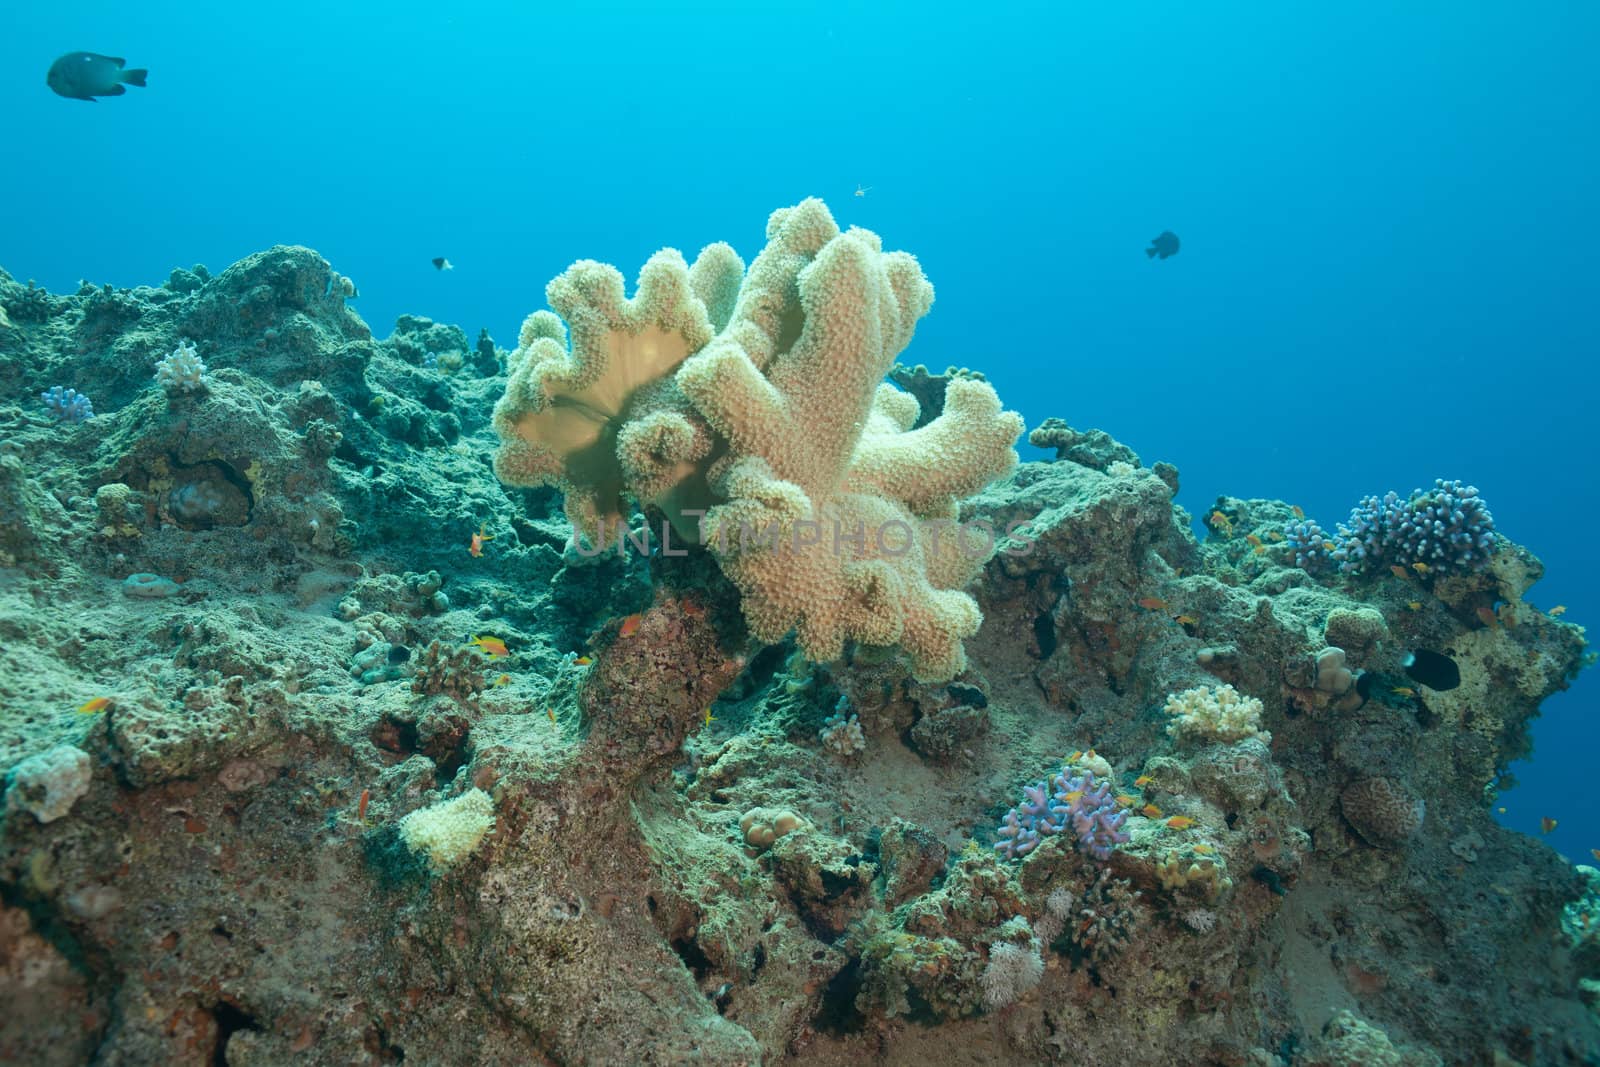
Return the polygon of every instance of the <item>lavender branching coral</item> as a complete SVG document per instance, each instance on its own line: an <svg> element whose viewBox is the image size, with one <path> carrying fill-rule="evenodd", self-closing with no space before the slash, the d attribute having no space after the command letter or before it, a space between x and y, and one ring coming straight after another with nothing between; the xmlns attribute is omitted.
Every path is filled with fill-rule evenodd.
<svg viewBox="0 0 1600 1067"><path fill-rule="evenodd" d="M1340 524L1338 546L1332 554L1344 572L1358 571L1375 562L1409 567L1419 563L1436 572L1480 570L1495 547L1493 516L1478 495L1478 488L1438 478L1432 490L1417 489L1403 502L1393 490L1380 499L1369 495L1352 511L1348 525Z"/></svg>
<svg viewBox="0 0 1600 1067"><path fill-rule="evenodd" d="M1416 568L1419 563L1428 571L1443 574L1481 570L1496 547L1493 518L1476 488L1455 480L1437 479L1432 490L1416 489L1403 501L1396 492L1364 498L1331 539L1314 520L1299 520L1284 526L1285 541L1295 554L1295 565L1313 572L1336 565L1343 573L1362 573L1376 565Z"/></svg>
<svg viewBox="0 0 1600 1067"><path fill-rule="evenodd" d="M73 389L57 385L40 394L41 400L47 408L59 421L77 424L92 418L94 414L91 402L89 398Z"/></svg>
<svg viewBox="0 0 1600 1067"><path fill-rule="evenodd" d="M1073 768L1067 767L1047 780L1024 787L1022 803L1008 811L997 830L996 851L1007 858L1019 858L1031 852L1044 837L1065 832L1071 832L1079 851L1102 861L1108 860L1116 845L1130 841L1129 834L1122 829L1128 813L1116 805L1110 783L1097 781L1092 770L1071 774Z"/></svg>
<svg viewBox="0 0 1600 1067"><path fill-rule="evenodd" d="M1317 571L1330 569L1333 563L1333 552L1339 547L1315 520L1301 519L1284 526L1285 542L1294 553L1295 565L1307 571Z"/></svg>

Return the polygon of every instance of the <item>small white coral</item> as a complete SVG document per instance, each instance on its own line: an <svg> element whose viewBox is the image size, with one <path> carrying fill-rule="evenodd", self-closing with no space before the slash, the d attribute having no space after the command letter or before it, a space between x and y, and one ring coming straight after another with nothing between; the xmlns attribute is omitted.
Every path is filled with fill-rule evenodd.
<svg viewBox="0 0 1600 1067"><path fill-rule="evenodd" d="M1063 886L1053 890L1046 899L1044 913L1034 925L1035 934L1044 946L1052 944L1065 928L1065 924L1071 916L1074 903L1074 897L1071 891Z"/></svg>
<svg viewBox="0 0 1600 1067"><path fill-rule="evenodd" d="M48 750L25 759L12 770L7 795L9 805L29 812L41 823L49 823L66 815L78 799L87 792L92 776L92 762L87 753L69 744L60 744Z"/></svg>
<svg viewBox="0 0 1600 1067"><path fill-rule="evenodd" d="M481 789L473 788L460 796L408 814L400 821L399 832L404 843L414 851L425 854L436 871L443 871L459 863L474 851L495 824L492 798Z"/></svg>
<svg viewBox="0 0 1600 1067"><path fill-rule="evenodd" d="M1026 946L1008 942L997 943L991 946L988 963L980 978L985 1007L991 1012L1007 1006L1038 985L1043 973L1043 964L1037 940Z"/></svg>
<svg viewBox="0 0 1600 1067"><path fill-rule="evenodd" d="M1241 694L1228 683L1217 687L1200 686L1168 696L1165 712L1174 719L1167 726L1168 736L1181 741L1218 741L1228 743L1254 737L1270 743L1270 734L1261 729L1262 702L1256 698Z"/></svg>
<svg viewBox="0 0 1600 1067"><path fill-rule="evenodd" d="M187 340L180 340L177 348L156 363L156 381L170 394L180 392L192 392L205 386L204 378L207 368L198 355L197 349L193 343Z"/></svg>
<svg viewBox="0 0 1600 1067"><path fill-rule="evenodd" d="M853 714L847 716L841 711L826 718L819 735L822 744L841 758L847 758L864 750L865 746L865 739L857 716Z"/></svg>

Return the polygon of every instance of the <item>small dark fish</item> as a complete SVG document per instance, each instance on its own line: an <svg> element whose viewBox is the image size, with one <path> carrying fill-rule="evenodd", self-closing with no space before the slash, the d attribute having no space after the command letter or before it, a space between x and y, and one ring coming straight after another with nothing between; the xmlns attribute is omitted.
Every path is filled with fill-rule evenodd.
<svg viewBox="0 0 1600 1067"><path fill-rule="evenodd" d="M1180 246L1179 236L1170 231L1164 231L1152 241L1150 248L1146 249L1147 257L1154 258L1158 256L1164 260L1178 253Z"/></svg>
<svg viewBox="0 0 1600 1067"><path fill-rule="evenodd" d="M453 265L447 258L441 257L434 257L431 261L437 270L442 271L453 270Z"/></svg>
<svg viewBox="0 0 1600 1067"><path fill-rule="evenodd" d="M1265 886L1273 893L1280 896L1286 896L1288 889L1284 884L1279 873L1261 864L1252 871L1252 878Z"/></svg>
<svg viewBox="0 0 1600 1067"><path fill-rule="evenodd" d="M1405 656L1402 668L1411 679L1435 691L1447 691L1459 686L1461 679L1459 668L1454 660L1445 655L1427 650L1417 650Z"/></svg>
<svg viewBox="0 0 1600 1067"><path fill-rule="evenodd" d="M95 102L95 97L123 95L127 84L142 87L146 86L147 68L125 69L126 59L86 52L75 52L61 56L51 66L47 75L47 85L61 97Z"/></svg>

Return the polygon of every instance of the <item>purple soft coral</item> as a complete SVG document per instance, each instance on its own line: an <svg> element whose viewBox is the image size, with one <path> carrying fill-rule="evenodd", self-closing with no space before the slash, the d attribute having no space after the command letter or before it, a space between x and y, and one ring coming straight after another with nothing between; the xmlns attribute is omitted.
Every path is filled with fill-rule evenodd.
<svg viewBox="0 0 1600 1067"><path fill-rule="evenodd" d="M1008 811L996 832L1001 839L993 847L1008 859L1025 856L1035 848L1043 837L1071 830L1079 850L1101 861L1107 860L1117 844L1129 841L1129 835L1121 829L1128 813L1117 806L1109 784L1097 782L1092 771L1069 775L1068 767L1048 780L1025 786L1023 803Z"/></svg>

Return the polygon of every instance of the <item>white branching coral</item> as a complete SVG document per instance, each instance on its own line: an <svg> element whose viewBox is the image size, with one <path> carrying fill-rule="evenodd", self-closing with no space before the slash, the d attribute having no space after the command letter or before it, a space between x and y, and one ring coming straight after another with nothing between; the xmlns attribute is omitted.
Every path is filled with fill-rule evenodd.
<svg viewBox="0 0 1600 1067"><path fill-rule="evenodd" d="M1248 738L1257 738L1270 743L1270 734L1261 729L1262 701L1240 693L1228 683L1217 687L1200 686L1170 695L1166 701L1165 713L1173 718L1167 725L1167 734L1176 740L1230 743Z"/></svg>
<svg viewBox="0 0 1600 1067"><path fill-rule="evenodd" d="M853 714L847 716L841 711L826 718L819 735L821 743L841 758L846 758L861 752L865 747L865 739L857 716Z"/></svg>
<svg viewBox="0 0 1600 1067"><path fill-rule="evenodd" d="M180 392L192 392L205 387L204 376L207 369L194 344L187 340L180 340L178 346L168 355L157 361L155 376L157 382L170 394Z"/></svg>
<svg viewBox="0 0 1600 1067"><path fill-rule="evenodd" d="M495 825L492 797L481 789L473 788L460 796L408 814L399 822L400 837L409 848L427 856L435 871L444 871L458 864L474 851Z"/></svg>

